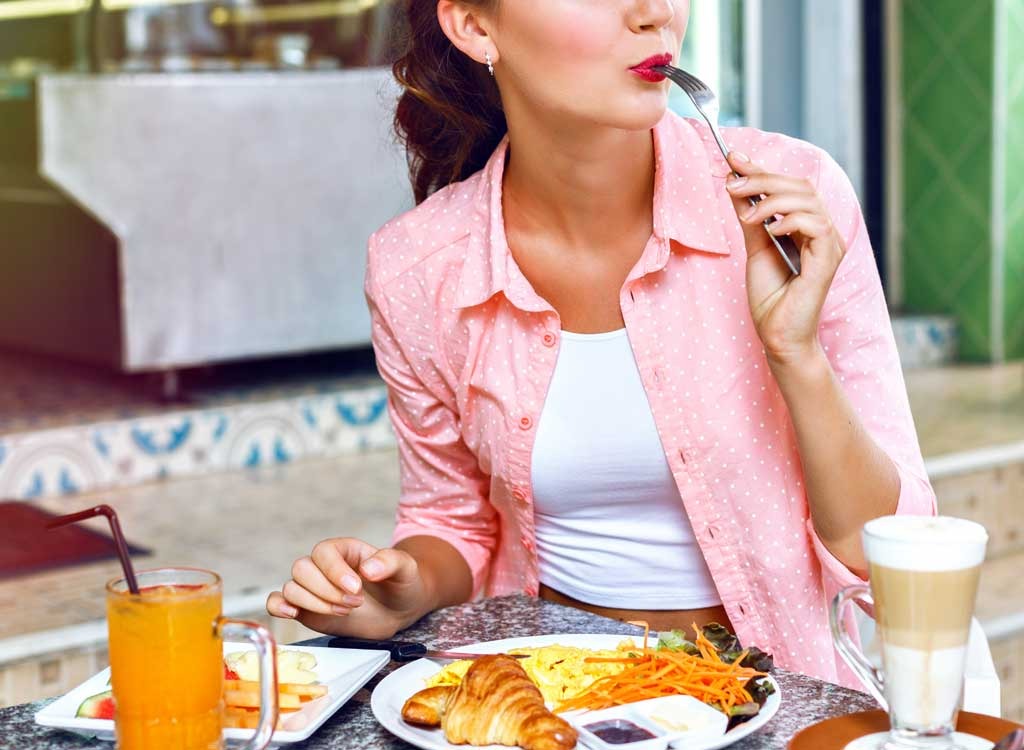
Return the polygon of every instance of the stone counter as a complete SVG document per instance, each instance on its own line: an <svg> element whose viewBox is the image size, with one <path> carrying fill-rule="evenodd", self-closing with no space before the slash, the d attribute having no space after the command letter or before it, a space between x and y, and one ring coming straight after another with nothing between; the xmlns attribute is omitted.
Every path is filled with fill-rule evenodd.
<svg viewBox="0 0 1024 750"><path fill-rule="evenodd" d="M425 618L399 636L405 640L418 640L438 648L451 648L479 641L554 633L608 633L637 636L637 628L596 615L523 596L511 596L491 599L441 610ZM732 746L739 750L783 750L794 734L804 727L828 717L870 709L876 706L867 695L812 678L778 670L774 675L781 687L782 703L778 713L764 728ZM333 716L307 741L294 746L296 750L407 750L411 746L391 735L376 722L370 710L369 694L382 677L399 665L393 664L387 667ZM0 710L0 750L68 750L80 748L113 747L110 743L35 726L32 715L47 703L43 701ZM326 639L320 639L307 645L322 645Z"/></svg>

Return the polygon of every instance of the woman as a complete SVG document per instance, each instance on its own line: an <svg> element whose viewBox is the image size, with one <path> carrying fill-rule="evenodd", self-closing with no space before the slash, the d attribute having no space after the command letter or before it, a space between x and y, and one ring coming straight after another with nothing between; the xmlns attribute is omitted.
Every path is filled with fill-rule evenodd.
<svg viewBox="0 0 1024 750"><path fill-rule="evenodd" d="M731 625L743 641L772 651L781 667L852 683L832 651L826 604L835 589L866 576L858 532L867 519L891 513L934 513L934 497L924 470L873 255L854 192L834 160L808 143L751 129L725 129L733 154L727 165L704 124L667 112L668 83L647 69L680 48L690 3L677 0L411 0L408 48L394 68L404 89L395 120L408 148L418 207L381 228L370 240L367 288L378 366L389 387L389 406L401 457L402 493L393 547L382 550L352 538L327 539L294 564L291 579L268 599L268 611L328 633L386 638L435 608L486 595L525 592L623 619L647 619L657 629L716 620ZM790 234L801 248L802 274L791 278L761 224L774 215L776 234ZM746 199L767 196L755 211Z"/></svg>

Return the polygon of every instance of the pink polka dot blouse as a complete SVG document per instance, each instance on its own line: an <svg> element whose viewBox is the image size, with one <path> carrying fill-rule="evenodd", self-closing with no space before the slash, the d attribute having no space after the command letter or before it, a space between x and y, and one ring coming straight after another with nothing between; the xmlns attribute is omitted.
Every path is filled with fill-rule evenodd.
<svg viewBox="0 0 1024 750"><path fill-rule="evenodd" d="M619 304L671 472L726 610L742 641L772 651L781 667L852 685L857 683L833 651L826 604L837 589L859 579L825 549L811 525L795 435L750 317L745 288L745 251L740 227L724 185L729 171L704 124L669 112L654 129L656 164L652 235L621 289ZM416 208L390 221L370 238L366 286L378 367L389 388L389 411L399 447L402 491L393 542L415 535L432 535L450 542L469 562L477 595L539 592L530 473L532 445L559 349L561 326L556 311L534 291L510 254L503 227L502 184L507 138L479 172L436 193ZM725 140L768 170L808 178L815 184L848 248L825 303L818 335L832 366L866 429L896 464L902 481L897 513L934 514L936 501L923 465L878 272L856 196L844 172L825 152L805 142L749 128L726 129Z"/></svg>

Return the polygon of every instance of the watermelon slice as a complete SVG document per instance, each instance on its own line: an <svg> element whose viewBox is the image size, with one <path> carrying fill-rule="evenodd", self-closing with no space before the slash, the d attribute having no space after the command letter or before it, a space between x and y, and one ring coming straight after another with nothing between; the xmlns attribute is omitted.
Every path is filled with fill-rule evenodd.
<svg viewBox="0 0 1024 750"><path fill-rule="evenodd" d="M104 692L94 695L84 700L76 712L76 717L80 718L103 719L114 719L115 707L112 691L104 691Z"/></svg>

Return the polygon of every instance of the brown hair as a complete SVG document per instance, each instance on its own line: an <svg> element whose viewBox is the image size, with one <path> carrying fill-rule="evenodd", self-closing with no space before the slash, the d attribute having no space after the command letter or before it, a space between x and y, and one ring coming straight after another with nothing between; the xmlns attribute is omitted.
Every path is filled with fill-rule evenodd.
<svg viewBox="0 0 1024 750"><path fill-rule="evenodd" d="M404 90L398 102L394 122L396 133L406 149L415 200L418 205L435 191L467 177L482 168L507 129L498 90L486 67L470 58L454 46L442 30L437 18L437 0L407 0L405 29L400 48L402 52L393 65L394 76ZM500 0L461 0L490 12Z"/></svg>

